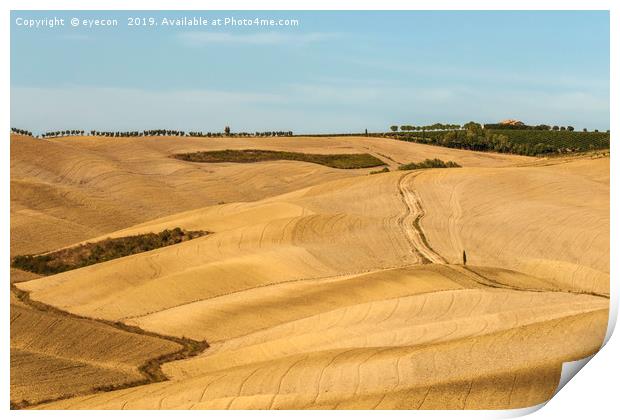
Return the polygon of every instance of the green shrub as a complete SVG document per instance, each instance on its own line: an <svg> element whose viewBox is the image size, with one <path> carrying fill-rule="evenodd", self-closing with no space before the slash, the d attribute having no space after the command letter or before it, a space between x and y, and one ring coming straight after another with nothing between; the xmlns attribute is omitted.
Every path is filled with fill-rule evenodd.
<svg viewBox="0 0 620 420"><path fill-rule="evenodd" d="M372 171L369 173L370 175L375 174L390 172L390 171L388 167L385 167L380 170Z"/></svg>
<svg viewBox="0 0 620 420"><path fill-rule="evenodd" d="M413 170L417 169L438 168L447 168L462 167L455 162L451 161L446 162L436 158L434 159L426 159L420 162L415 162L404 164L399 166L398 170Z"/></svg>

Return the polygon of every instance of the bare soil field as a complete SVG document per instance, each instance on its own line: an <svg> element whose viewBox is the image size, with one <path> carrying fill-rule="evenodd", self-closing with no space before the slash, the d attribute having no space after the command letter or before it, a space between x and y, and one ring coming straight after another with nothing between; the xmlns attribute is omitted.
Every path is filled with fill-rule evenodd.
<svg viewBox="0 0 620 420"><path fill-rule="evenodd" d="M559 165L522 168L486 169L463 169L454 174L450 171L421 173L413 182L423 199L423 206L429 211L421 224L426 232L443 231L444 235L429 235L430 245L450 263L460 263L462 250L467 250L468 261L473 265L507 268L549 280L555 289L609 294L609 158L578 160Z"/></svg>
<svg viewBox="0 0 620 420"><path fill-rule="evenodd" d="M17 403L24 401L30 403L93 392L97 388L118 386L126 383L143 381L144 377L137 368L151 358L179 350L181 346L170 341L123 331L94 321L72 318L35 309L22 304L11 304L11 400Z"/></svg>
<svg viewBox="0 0 620 420"><path fill-rule="evenodd" d="M125 138L70 137L43 141L20 135L11 135L11 255L45 252L149 220L187 210L222 203L253 201L331 180L369 173L367 169L341 170L304 162L279 161L258 163L244 166L242 171L237 164L225 163L208 165L171 159L169 155L206 150L237 149L258 149L294 151L306 153L370 153L396 168L397 164L417 159L436 157L457 160L461 165L499 166L532 160L522 157L468 152L421 145L412 145L391 140L361 137L341 138L199 138L153 137Z"/></svg>
<svg viewBox="0 0 620 420"><path fill-rule="evenodd" d="M12 401L40 391L40 399L53 393L52 381L69 381L56 371L68 359L85 363L75 397L39 404L36 408L176 408L408 408L517 408L537 404L550 398L557 386L562 363L596 353L606 332L609 298L609 157L557 160L474 152L368 137L312 138L72 138L43 141L12 137L11 255L50 251L82 242L159 232L177 227L212 234L169 246L41 278L16 270L11 273L15 286L36 301L85 318L79 322L117 322L161 335L207 341L211 346L200 354L161 365L168 381L88 395L84 390L95 369L111 368L108 383L115 383L117 371L127 375L155 353L155 342L107 351L74 344L80 328L61 330L54 336L15 322L11 327L13 368L26 378L38 371L47 382L31 391L21 382L12 385ZM336 169L307 162L199 163L171 159L171 154L223 149L258 149L317 154L367 153L387 163L392 172L369 175L370 169ZM433 159L456 162L463 167L397 171L400 164ZM33 311L16 299L14 311ZM27 333L36 353L22 344ZM107 340L104 333L81 341ZM51 342L66 356L59 361Z"/></svg>

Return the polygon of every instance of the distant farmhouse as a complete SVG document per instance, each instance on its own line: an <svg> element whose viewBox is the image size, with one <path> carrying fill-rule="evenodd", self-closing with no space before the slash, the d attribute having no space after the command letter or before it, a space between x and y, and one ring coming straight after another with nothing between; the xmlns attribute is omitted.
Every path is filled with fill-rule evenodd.
<svg viewBox="0 0 620 420"><path fill-rule="evenodd" d="M517 126L521 126L526 125L521 121L512 119L508 119L500 122L500 124L505 125Z"/></svg>

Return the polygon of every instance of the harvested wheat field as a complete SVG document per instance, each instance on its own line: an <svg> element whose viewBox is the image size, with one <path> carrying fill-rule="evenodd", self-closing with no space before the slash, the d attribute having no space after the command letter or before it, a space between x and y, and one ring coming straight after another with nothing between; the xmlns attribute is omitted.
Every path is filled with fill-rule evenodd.
<svg viewBox="0 0 620 420"><path fill-rule="evenodd" d="M87 137L44 141L14 135L11 146L11 255L37 254L78 244L178 228L210 234L180 243L44 277L12 270L16 294L12 299L12 402L31 401L34 408L73 409L301 409L305 408L408 409L524 408L550 399L558 383L562 363L593 355L601 345L607 328L609 285L609 158L544 159L467 151L368 137L214 138L147 137L111 139ZM311 154L368 154L384 162L392 171L370 175L371 169L338 169L310 162L277 160L251 163L182 161L171 155L216 150L262 150ZM158 364L165 381L152 382L136 368L159 355L204 340L210 347ZM457 162L461 168L396 171L400 164L438 158ZM133 381L151 382L96 392L94 388ZM65 399L54 387L65 382L73 397ZM77 372L66 378L59 364Z"/></svg>
<svg viewBox="0 0 620 420"><path fill-rule="evenodd" d="M134 382L143 382L144 377L137 368L151 358L181 350L180 344L154 337L126 332L98 322L69 317L12 303L11 308L11 399L18 403L24 401L31 403L93 391L99 388L112 387Z"/></svg>
<svg viewBox="0 0 620 420"><path fill-rule="evenodd" d="M282 150L309 153L369 153L393 167L412 159L434 157L457 159L464 166L502 166L515 161L526 162L527 158L460 151L420 145L413 151L411 145L387 139L371 139L364 137L328 138L297 137L284 139L276 138L194 138L158 137L123 138L73 137L40 141L27 136L11 135L11 255L47 251L105 234L155 218L217 204L253 201L341 178L368 174L368 169L341 170L304 162L276 161L244 165L241 171L238 164L220 163L207 165L170 158L173 154L204 150L239 149L257 149Z"/></svg>

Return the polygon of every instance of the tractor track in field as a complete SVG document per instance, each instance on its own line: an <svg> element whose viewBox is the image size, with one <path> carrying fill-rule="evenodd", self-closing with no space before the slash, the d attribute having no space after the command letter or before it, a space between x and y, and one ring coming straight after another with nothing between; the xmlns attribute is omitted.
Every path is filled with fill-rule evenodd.
<svg viewBox="0 0 620 420"><path fill-rule="evenodd" d="M406 208L405 212L398 218L398 223L405 235L413 253L417 255L421 264L441 264L464 276L478 285L491 288L499 288L527 292L551 292L568 293L580 295L589 295L609 299L610 295L587 291L579 291L563 289L525 288L499 282L483 275L464 265L449 263L431 247L420 223L425 214L419 195L412 187L412 181L420 173L415 171L407 173L400 177L398 184L399 193Z"/></svg>
<svg viewBox="0 0 620 420"><path fill-rule="evenodd" d="M425 213L418 194L411 186L410 181L418 175L418 172L409 172L400 177L398 184L399 193L406 208L405 212L398 218L398 224L404 233L411 247L413 253L415 253L423 264L447 264L447 261L432 249L420 224L421 219L424 217Z"/></svg>

